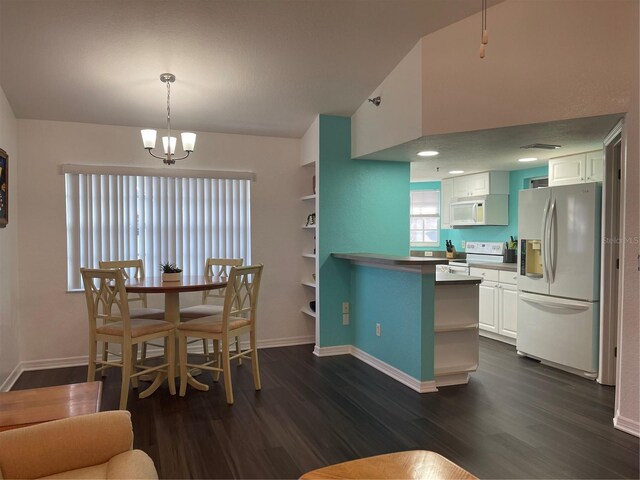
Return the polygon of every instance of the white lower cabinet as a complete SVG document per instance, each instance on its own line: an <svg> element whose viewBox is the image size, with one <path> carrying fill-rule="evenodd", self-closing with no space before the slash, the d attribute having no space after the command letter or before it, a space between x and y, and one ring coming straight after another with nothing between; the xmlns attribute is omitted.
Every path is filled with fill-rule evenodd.
<svg viewBox="0 0 640 480"><path fill-rule="evenodd" d="M484 281L479 287L479 327L483 330L498 333L498 317L496 308L497 302L497 283L488 281Z"/></svg>
<svg viewBox="0 0 640 480"><path fill-rule="evenodd" d="M504 284L500 284L498 294L499 316L499 334L515 339L517 331L517 287L514 285Z"/></svg>
<svg viewBox="0 0 640 480"><path fill-rule="evenodd" d="M515 345L517 333L517 273L509 271L477 268L470 268L470 275L481 277L483 281L479 288L479 326L481 335Z"/></svg>

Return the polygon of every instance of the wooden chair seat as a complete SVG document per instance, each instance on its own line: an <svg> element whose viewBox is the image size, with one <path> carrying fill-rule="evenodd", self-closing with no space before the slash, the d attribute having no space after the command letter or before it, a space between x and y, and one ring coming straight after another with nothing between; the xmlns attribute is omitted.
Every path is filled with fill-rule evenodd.
<svg viewBox="0 0 640 480"><path fill-rule="evenodd" d="M478 480L475 476L444 457L432 451L417 450L413 451L399 452L369 457L337 464L325 467L305 473L300 479L304 480L345 479L402 479L447 480L451 479L462 480Z"/></svg>
<svg viewBox="0 0 640 480"><path fill-rule="evenodd" d="M222 316L213 316L209 317L205 317L194 319L188 322L181 323L178 327L179 330L186 331L192 331L212 333L221 333L223 330L223 325ZM233 333L232 331L251 324L250 319L234 317L229 317L229 332Z"/></svg>
<svg viewBox="0 0 640 480"><path fill-rule="evenodd" d="M160 320L146 319L131 319L131 337L136 338L148 335L167 331L171 331L174 327L171 323ZM107 335L122 336L124 331L124 325L121 321L119 322L109 323L96 328L96 333Z"/></svg>

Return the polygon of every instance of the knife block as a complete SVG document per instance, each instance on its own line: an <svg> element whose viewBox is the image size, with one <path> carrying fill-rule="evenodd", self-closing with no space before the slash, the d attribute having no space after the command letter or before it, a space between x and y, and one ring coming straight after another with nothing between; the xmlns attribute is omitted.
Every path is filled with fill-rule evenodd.
<svg viewBox="0 0 640 480"><path fill-rule="evenodd" d="M446 254L446 258L449 259L454 259L456 255L456 252L453 248L451 252L447 251Z"/></svg>

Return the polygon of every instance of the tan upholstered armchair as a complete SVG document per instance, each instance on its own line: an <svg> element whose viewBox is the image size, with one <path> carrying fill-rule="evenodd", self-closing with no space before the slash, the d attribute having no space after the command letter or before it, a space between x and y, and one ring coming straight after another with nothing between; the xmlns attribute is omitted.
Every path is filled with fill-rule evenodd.
<svg viewBox="0 0 640 480"><path fill-rule="evenodd" d="M126 411L109 411L69 418L17 429L0 432L0 478L11 479L29 479L45 477L62 478L84 478L157 479L157 473L150 457L141 450L132 450L133 434L130 413Z"/></svg>

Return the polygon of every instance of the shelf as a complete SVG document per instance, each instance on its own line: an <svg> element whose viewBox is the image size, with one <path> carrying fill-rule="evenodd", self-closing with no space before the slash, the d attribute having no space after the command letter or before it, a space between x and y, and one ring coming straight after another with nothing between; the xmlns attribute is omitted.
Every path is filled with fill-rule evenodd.
<svg viewBox="0 0 640 480"><path fill-rule="evenodd" d="M316 259L314 258L316 258L316 254L303 253L302 256L306 258Z"/></svg>
<svg viewBox="0 0 640 480"><path fill-rule="evenodd" d="M302 313L313 318L316 318L316 313L311 310L307 307L305 307L301 309L301 311Z"/></svg>
<svg viewBox="0 0 640 480"><path fill-rule="evenodd" d="M301 164L302 168L303 167L315 166L315 160Z"/></svg>
<svg viewBox="0 0 640 480"><path fill-rule="evenodd" d="M316 227L316 225L312 225L308 226L304 225L301 227L304 229L315 229Z"/></svg>
<svg viewBox="0 0 640 480"><path fill-rule="evenodd" d="M301 284L308 287L315 288L316 288L316 284L315 282L307 281L302 281Z"/></svg>
<svg viewBox="0 0 640 480"><path fill-rule="evenodd" d="M311 194L313 195L309 195L301 197L301 200L304 201L308 200L312 200L316 198L316 194Z"/></svg>
<svg viewBox="0 0 640 480"><path fill-rule="evenodd" d="M474 372L478 369L478 364L476 363L474 364L470 364L467 366L456 366L439 368L435 368L434 372L434 376L439 376L452 375L466 373L470 372Z"/></svg>
<svg viewBox="0 0 640 480"><path fill-rule="evenodd" d="M478 323L470 323L472 324L451 325L447 325L435 326L434 331L436 333L452 332L470 330L478 330Z"/></svg>

